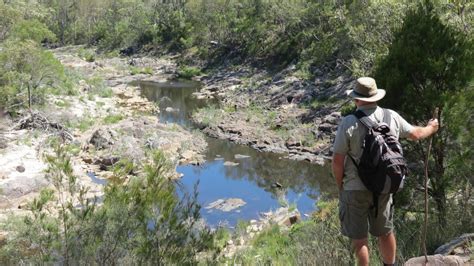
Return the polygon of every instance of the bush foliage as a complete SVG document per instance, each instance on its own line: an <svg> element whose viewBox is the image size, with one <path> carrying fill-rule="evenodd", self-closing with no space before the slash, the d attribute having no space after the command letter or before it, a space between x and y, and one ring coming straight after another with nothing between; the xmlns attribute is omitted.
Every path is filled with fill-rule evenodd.
<svg viewBox="0 0 474 266"><path fill-rule="evenodd" d="M439 107L440 131L434 136L433 145L433 151L428 161L431 184L429 192L436 205L438 217L441 225L446 225L447 203L449 195L465 185L465 179L461 177L464 170L462 166L453 171L460 173L459 177L447 173L453 170L451 165L457 165L461 158L457 156L447 156L463 149L464 143L458 141L459 133L463 131L472 137L472 130L464 125L472 123L472 116L468 113L459 120L453 119L452 104L466 96L471 98L473 91L469 83L473 81L474 65L473 40L464 33L451 26L444 24L431 2L426 2L409 12L405 17L403 26L396 32L388 54L379 64L375 71L375 76L380 86L387 89L387 94L384 103L389 107L400 111L407 120L417 124L430 120L435 107ZM428 145L418 143L409 148L412 161L425 159ZM424 172L415 170L412 175L423 181ZM458 104L457 108L469 108ZM466 104L460 100L459 104Z"/></svg>
<svg viewBox="0 0 474 266"><path fill-rule="evenodd" d="M2 89L0 92L0 102L7 110L11 111L26 107L30 107L34 104L42 103L44 100L46 89L50 87L66 86L65 82L66 78L62 64L55 58L51 52L44 50L31 40L24 41L7 41L0 52L0 86Z"/></svg>
<svg viewBox="0 0 474 266"><path fill-rule="evenodd" d="M152 153L152 162L145 165L142 175L128 177L129 173L136 171L130 162L118 162L114 175L105 188L105 195L100 199L88 193L88 188L81 186L73 172L67 146L56 144L55 153L45 156L48 163L47 176L55 188L43 190L40 196L30 203L28 209L31 213L20 220L16 216L10 219L7 228L10 232L8 243L0 248L0 264L29 263L33 264L58 263L67 265L84 264L110 265L135 263L157 265L174 264L181 265L195 263L196 254L212 246L212 239L207 229L198 225L200 206L196 204L196 195L186 195L178 199L174 183L167 179L171 166L160 152Z"/></svg>

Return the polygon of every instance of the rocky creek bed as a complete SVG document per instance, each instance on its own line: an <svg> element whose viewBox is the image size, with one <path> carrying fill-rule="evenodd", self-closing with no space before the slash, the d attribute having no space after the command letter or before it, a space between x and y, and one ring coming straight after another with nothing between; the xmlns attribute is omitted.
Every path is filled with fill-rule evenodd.
<svg viewBox="0 0 474 266"><path fill-rule="evenodd" d="M155 104L140 96L139 88L128 85L131 81L142 80L163 81L172 77L176 67L171 58L141 58L133 60L136 67L150 67L155 75L140 74L131 75L129 58L102 58L92 62L86 62L77 55L80 47L66 47L53 50L55 55L78 81L77 95L47 95L47 104L31 114L25 111L23 117L34 117L35 122L39 118L65 127L71 137L69 141L75 148L72 159L74 172L81 184L90 188L89 197L102 195L102 186L91 179L88 173L94 173L97 178L107 179L112 173L106 170L120 159L125 158L133 161L139 165L144 163L146 150L158 148L164 151L168 158L176 164L183 163L198 163L203 161L201 153L206 147L206 143L202 135L196 135L175 124L160 123L155 114L158 110ZM46 165L41 157L48 148L47 143L51 136L60 135L63 131L52 128L47 130L36 122L27 127L18 127L19 121L2 115L0 126L0 189L1 193L0 218L4 219L8 214L21 212L24 205L37 195L41 189L50 185L45 176ZM99 90L110 90L101 98Z"/></svg>
<svg viewBox="0 0 474 266"><path fill-rule="evenodd" d="M25 211L25 204L38 195L40 190L51 185L43 174L46 167L41 155L48 150L48 141L51 136L65 137L75 147L72 160L74 172L81 184L90 188L88 197L101 196L104 182L111 174L107 169L121 158L125 157L139 164L146 160L145 149L160 148L176 164L202 164L207 144L202 134L196 134L176 124L162 123L155 114L158 110L155 104L141 96L138 87L129 85L132 81L143 80L161 82L174 78L176 73L175 56L166 56L159 58L99 58L94 62L87 62L77 56L79 47L67 47L54 50L56 57L79 78L78 94L73 96L48 95L48 105L32 113L24 113L22 118L30 117L41 124L14 120L0 113L0 221L12 214L20 214ZM193 119L206 134L249 146L257 150L286 154L288 158L322 164L331 153L330 144L341 115L340 108L343 102L340 97L353 80L337 65L318 71L314 83L298 78L293 65L275 74L249 67L243 67L238 70L228 67L219 69L207 76L197 78L205 85L202 90L194 96L198 98L218 98L221 107L214 110L204 109L196 113ZM260 219L251 220L246 229L246 235L237 241L230 240L223 252L227 256L231 256L238 250L246 247L248 241L269 224L289 225L301 218L299 211L286 208L278 208L273 211L261 213ZM246 204L239 198L230 198L212 202L204 207L231 211ZM472 235L468 235L448 247L442 255L459 254L456 250L467 247L467 241L472 241ZM437 256L430 257L433 263L469 263L469 257L455 258ZM105 98L96 93L97 86L93 79L102 80L111 91ZM149 67L154 74L131 74L130 65L140 68ZM0 243L4 243L7 233L0 231ZM411 262L416 265L424 259L418 258ZM52 125L64 125L63 129ZM178 176L176 171L169 176Z"/></svg>
<svg viewBox="0 0 474 266"><path fill-rule="evenodd" d="M169 159L176 164L199 164L203 162L203 152L206 148L207 144L202 134L193 133L174 123L162 123L155 114L159 111L156 105L141 96L138 88L129 84L134 81L141 80L160 82L173 78L176 68L172 58L157 59L141 58L134 60L134 67L152 67L154 75L139 74L131 75L129 67L129 60L125 58L107 58L99 59L94 62L86 62L77 56L78 47L68 47L54 50L56 57L75 75L79 77L78 94L73 96L59 95L48 95L47 104L39 110L23 113L21 118L28 122L1 116L0 131L0 187L1 193L0 222L10 216L27 214L25 206L44 188L51 186L44 172L47 167L42 154L50 152L49 140L51 136L67 136L68 142L75 148L72 152L72 165L79 184L89 188L87 198L101 197L103 193L103 186L111 175L109 168L122 158L126 158L140 165L146 160L145 150L157 148L164 151ZM272 212L266 212L260 219L251 221L248 226L248 234L235 243L227 243L224 253L230 256L237 250L245 248L248 241L269 224L274 223L289 225L300 219L300 213L296 210L291 211L287 208L280 208ZM211 208L232 209L243 204L241 199L227 200L211 206ZM103 97L93 92L97 86L93 79L104 80L106 87L111 89L110 95ZM0 244L7 240L8 232L0 232ZM176 171L169 176L179 177ZM61 125L59 128L50 125Z"/></svg>
<svg viewBox="0 0 474 266"><path fill-rule="evenodd" d="M67 137L68 143L72 144L72 161L74 172L81 186L89 187L88 197L100 197L103 193L103 186L111 175L109 168L122 158L127 158L139 165L144 163L146 150L157 148L164 151L168 158L175 164L199 164L203 162L203 153L207 145L203 135L192 132L175 123L162 123L155 114L160 111L154 103L141 96L139 88L130 84L134 81L162 82L175 77L176 65L172 56L167 56L160 58L136 58L132 61L128 58L99 58L89 63L78 56L78 51L82 47L65 47L53 50L54 54L68 70L70 75L77 79L77 95L47 95L47 104L38 110L21 113L20 120L1 115L0 132L0 188L1 192L0 219L5 219L12 214L20 214L25 212L25 205L40 193L42 189L51 186L44 173L47 166L43 158L44 153L51 152L49 142L52 136ZM292 223L301 217L299 213L283 208L273 212L269 212L257 222L252 222L253 235L272 219L283 224ZM133 67L152 69L153 75L145 74L132 74L130 68L133 62ZM104 95L96 90L107 90L111 90ZM169 177L178 177L178 172L172 172ZM20 122L25 119L31 119L32 123ZM60 128L50 125L60 125Z"/></svg>
<svg viewBox="0 0 474 266"><path fill-rule="evenodd" d="M145 57L132 59L126 58L99 58L93 62L88 62L78 57L79 47L66 47L53 50L56 56L79 80L78 96L48 95L48 104L39 111L52 121L72 127L73 142L81 149L74 159L74 164L80 179L92 186L86 172L93 172L104 179L110 175L105 169L118 160L119 154L140 163L144 155L143 149L147 147L164 149L175 163L202 163L202 152L206 147L206 143L201 136L193 134L175 124L160 123L153 113L157 111L155 104L140 96L138 88L129 84L134 81L141 80L161 82L174 78L177 72L174 55L155 58ZM351 82L349 78L341 76L332 84L316 80L314 84L305 83L293 75L294 66L273 75L250 67L243 67L238 70L220 69L208 76L199 78L204 85L196 98L218 98L222 108L211 123L204 123L205 114L198 111L193 120L209 135L247 145L259 150L287 154L288 158L322 164L330 152L331 135L341 117L336 106L326 106L316 111L299 107L302 103L315 97L324 97L341 94L345 86ZM3 193L2 210L17 209L21 202L34 196L45 183L40 176L45 167L38 153L49 135L38 129L28 130L10 128L15 123L2 115L1 162L0 183ZM112 91L111 97L91 96L96 85L91 84L93 79L102 80ZM115 115L119 121L110 124L105 122L78 129L83 124L101 121ZM153 74L131 74L131 66L138 68L150 68ZM262 113L249 113L254 103L261 103L264 108L253 111ZM24 182L26 177L36 181ZM262 121L262 116L270 119ZM290 122L297 120L296 126ZM305 142L308 135L311 140ZM318 82L325 86L317 86Z"/></svg>
<svg viewBox="0 0 474 266"><path fill-rule="evenodd" d="M195 95L199 98L216 98L220 100L221 106L219 110L208 110L204 109L196 113L193 118L205 133L211 136L250 146L258 150L286 154L289 159L304 160L317 164L324 164L326 159L331 155L331 145L333 135L341 118L340 110L344 103L344 91L353 84L353 79L345 73L340 64L332 67L327 66L323 71L316 71L317 76L313 83L298 77L295 66L290 66L278 72L273 73L250 67L243 67L236 70L232 67L217 69L211 75L199 78L204 84L203 89Z"/></svg>

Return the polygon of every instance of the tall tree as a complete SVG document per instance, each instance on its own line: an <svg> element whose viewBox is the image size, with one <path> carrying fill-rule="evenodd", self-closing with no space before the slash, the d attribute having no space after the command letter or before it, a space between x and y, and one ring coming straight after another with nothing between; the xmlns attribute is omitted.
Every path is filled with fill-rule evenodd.
<svg viewBox="0 0 474 266"><path fill-rule="evenodd" d="M65 79L64 69L60 62L55 58L51 52L45 51L34 42L30 40L19 42L15 42L11 41L6 44L0 52L0 87L8 88L8 90L0 91L0 95L6 98L1 100L6 102L5 104L12 106L20 107L26 103L21 98L26 89L28 107L31 107L36 102L40 102L44 95L36 91L40 88L47 86L56 86L62 83Z"/></svg>
<svg viewBox="0 0 474 266"><path fill-rule="evenodd" d="M380 87L385 88L387 92L385 104L390 107L401 111L408 120L417 124L424 122L431 118L432 111L435 106L440 107L440 118L444 117L443 108L448 100L455 96L457 92L467 87L468 82L472 80L474 71L473 44L472 39L452 27L443 24L430 1L426 1L415 9L407 13L403 25L395 35L387 57L382 60L375 71L375 75ZM431 186L429 192L436 204L440 224L445 224L447 193L454 183L453 179L446 175L448 144L452 140L452 136L444 127L451 122L440 120L440 131L434 138L432 155L429 162L430 170ZM418 161L426 156L426 145L420 142L413 147L413 154Z"/></svg>

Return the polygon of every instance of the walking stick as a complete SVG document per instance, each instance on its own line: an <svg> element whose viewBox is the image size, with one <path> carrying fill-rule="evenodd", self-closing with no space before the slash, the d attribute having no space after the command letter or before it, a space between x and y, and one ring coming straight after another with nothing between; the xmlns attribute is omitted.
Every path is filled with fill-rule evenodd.
<svg viewBox="0 0 474 266"><path fill-rule="evenodd" d="M432 145L432 135L429 140L429 144L426 156L425 162L425 166L424 173L425 171L424 188L424 222L423 235L423 239L422 241L425 259L425 266L428 262L428 260L426 246L427 222L428 220L428 165L430 153ZM440 108L436 107L433 114L433 119L435 119L438 117L439 109Z"/></svg>

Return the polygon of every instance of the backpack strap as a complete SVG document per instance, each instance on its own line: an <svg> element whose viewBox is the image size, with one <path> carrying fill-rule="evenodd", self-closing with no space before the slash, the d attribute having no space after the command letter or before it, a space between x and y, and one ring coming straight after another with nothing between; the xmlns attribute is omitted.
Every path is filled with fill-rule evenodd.
<svg viewBox="0 0 474 266"><path fill-rule="evenodd" d="M376 123L367 117L367 115L361 110L357 110L354 114L358 120L368 128L372 128L378 125ZM391 118L391 114L389 109L382 108L383 112L383 122L390 126Z"/></svg>
<svg viewBox="0 0 474 266"><path fill-rule="evenodd" d="M382 108L383 110L383 122L390 126L391 118L391 113L389 109Z"/></svg>
<svg viewBox="0 0 474 266"><path fill-rule="evenodd" d="M365 126L369 129L372 128L377 125L377 124L367 117L367 115L361 110L357 110L354 114L359 121Z"/></svg>

